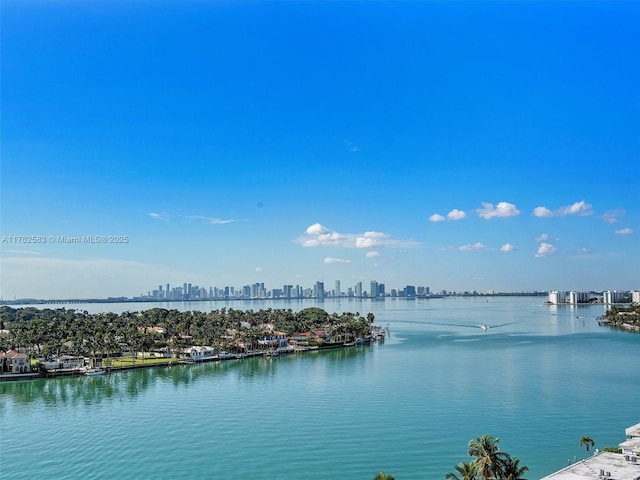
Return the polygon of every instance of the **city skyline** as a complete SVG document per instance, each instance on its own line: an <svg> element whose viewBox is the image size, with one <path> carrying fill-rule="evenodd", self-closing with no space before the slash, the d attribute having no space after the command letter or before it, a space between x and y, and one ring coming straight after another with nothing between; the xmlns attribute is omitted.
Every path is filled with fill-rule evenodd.
<svg viewBox="0 0 640 480"><path fill-rule="evenodd" d="M431 285L445 291L552 291L570 285L577 290L637 290L640 286L640 186L636 169L640 152L640 60L635 52L640 6L639 2L197 2L156 4L147 2L44 2L8 0L2 7L1 195L0 294L2 298L105 298L144 292L158 279L190 279L194 285L313 284L320 280L330 292L340 278L344 289L360 281L369 289L371 278L384 285Z"/></svg>
<svg viewBox="0 0 640 480"><path fill-rule="evenodd" d="M440 298L448 296L548 296L548 304L567 304L590 303L595 299L607 304L628 302L639 303L640 290L632 289L586 289L578 290L574 289L521 291L469 290L458 291L434 288L423 285L395 285L390 287L376 280L358 281L343 288L342 280L333 280L334 289L325 286L325 282L317 280L312 285L284 284L275 287L261 282L250 284L215 286L202 286L190 282L157 284L156 288L149 289L136 295L127 294L118 296L100 297L52 297L46 298L26 297L9 299L0 297L0 302L9 305L22 301L34 301L47 303L88 301L92 302L137 301L173 301L266 300L361 299L383 300L387 298Z"/></svg>

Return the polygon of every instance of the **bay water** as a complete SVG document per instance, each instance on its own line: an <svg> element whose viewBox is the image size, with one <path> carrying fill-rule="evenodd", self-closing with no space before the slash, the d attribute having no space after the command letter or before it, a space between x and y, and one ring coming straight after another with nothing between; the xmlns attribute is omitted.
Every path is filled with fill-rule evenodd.
<svg viewBox="0 0 640 480"><path fill-rule="evenodd" d="M172 479L176 478L227 479L370 479L382 469L399 479L441 479L459 462L468 460L467 442L484 433L500 438L500 447L529 467L528 479L540 478L588 454L578 443L580 436L591 435L599 449L624 441L624 428L640 421L640 335L599 326L595 318L604 313L604 306L548 306L545 297L453 297L410 300L258 301L67 305L90 313L133 311L157 307L185 310L288 308L296 310L316 305L330 312L374 312L376 324L388 327L388 339L382 344L330 351L117 372L105 376L48 379L0 383L0 477L40 479Z"/></svg>

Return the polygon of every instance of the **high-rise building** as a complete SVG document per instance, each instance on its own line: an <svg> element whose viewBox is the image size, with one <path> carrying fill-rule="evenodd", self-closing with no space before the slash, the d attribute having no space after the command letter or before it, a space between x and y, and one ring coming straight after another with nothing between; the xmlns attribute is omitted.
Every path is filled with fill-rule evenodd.
<svg viewBox="0 0 640 480"><path fill-rule="evenodd" d="M266 291L264 287L264 283L256 283L252 285L251 290L251 297L256 298L262 298L266 297Z"/></svg>
<svg viewBox="0 0 640 480"><path fill-rule="evenodd" d="M324 288L324 283L319 281L317 281L315 285L315 290L314 294L316 299L324 299L325 295Z"/></svg>
<svg viewBox="0 0 640 480"><path fill-rule="evenodd" d="M370 297L372 298L376 298L379 296L378 293L378 282L374 280L373 279L370 283Z"/></svg>
<svg viewBox="0 0 640 480"><path fill-rule="evenodd" d="M335 295L336 297L340 297L341 295L341 289L340 280L336 280L335 283Z"/></svg>
<svg viewBox="0 0 640 480"><path fill-rule="evenodd" d="M405 296L408 298L415 298L416 296L416 290L415 286L407 285L404 290L405 290Z"/></svg>
<svg viewBox="0 0 640 480"><path fill-rule="evenodd" d="M603 304L610 304L623 303L626 297L625 292L613 291L605 291L603 295Z"/></svg>
<svg viewBox="0 0 640 480"><path fill-rule="evenodd" d="M562 291L550 291L548 295L548 303L551 304L555 305L562 304L566 303L566 292Z"/></svg>
<svg viewBox="0 0 640 480"><path fill-rule="evenodd" d="M589 303L590 295L590 293L585 291L575 292L576 291L573 291L569 292L569 299L568 303L573 304L578 304Z"/></svg>
<svg viewBox="0 0 640 480"><path fill-rule="evenodd" d="M358 297L362 297L363 293L362 286L362 282L357 282L355 286L355 296Z"/></svg>

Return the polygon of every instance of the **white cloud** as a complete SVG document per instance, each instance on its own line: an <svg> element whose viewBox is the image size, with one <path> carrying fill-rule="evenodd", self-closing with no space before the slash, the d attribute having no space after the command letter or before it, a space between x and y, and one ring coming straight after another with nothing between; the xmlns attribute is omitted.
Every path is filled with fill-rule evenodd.
<svg viewBox="0 0 640 480"><path fill-rule="evenodd" d="M194 215L192 216L188 216L185 218L192 220L199 220L210 224L217 225L233 223L240 222L244 220L223 219L212 217Z"/></svg>
<svg viewBox="0 0 640 480"><path fill-rule="evenodd" d="M343 246L344 241L347 241L347 237L336 232L332 232L325 227L318 223L316 223L307 228L305 234L311 237L306 239L301 242L303 247L332 246Z"/></svg>
<svg viewBox="0 0 640 480"><path fill-rule="evenodd" d="M615 210L610 210L604 213L601 217L606 223L612 224L617 223L619 217L623 216L627 213L625 209L617 209Z"/></svg>
<svg viewBox="0 0 640 480"><path fill-rule="evenodd" d="M41 255L41 252L26 250L3 250L2 253L25 254L28 255Z"/></svg>
<svg viewBox="0 0 640 480"><path fill-rule="evenodd" d="M155 212L151 212L147 214L149 215L148 216L154 219L161 220L167 222L169 221L168 217L165 215L160 214Z"/></svg>
<svg viewBox="0 0 640 480"><path fill-rule="evenodd" d="M255 268L255 270L258 274L259 273L263 272L263 268L258 266L258 267Z"/></svg>
<svg viewBox="0 0 640 480"><path fill-rule="evenodd" d="M478 242L472 245L471 244L460 246L458 249L461 251L465 251L482 250L486 248L482 243Z"/></svg>
<svg viewBox="0 0 640 480"><path fill-rule="evenodd" d="M315 247L320 246L320 242L316 239L309 239L305 240L300 244L304 247Z"/></svg>
<svg viewBox="0 0 640 480"><path fill-rule="evenodd" d="M592 252L591 250L585 247L582 247L578 249L578 253L581 254L588 254Z"/></svg>
<svg viewBox="0 0 640 480"><path fill-rule="evenodd" d="M344 141L344 142L348 149L351 153L356 153L360 150L359 147L354 144L354 142L347 140Z"/></svg>
<svg viewBox="0 0 640 480"><path fill-rule="evenodd" d="M329 230L325 227L319 223L315 223L307 228L304 232L308 235L321 235L329 232Z"/></svg>
<svg viewBox="0 0 640 480"><path fill-rule="evenodd" d="M369 231L366 232L362 235L366 238L370 238L375 239L386 238L390 236L381 232Z"/></svg>
<svg viewBox="0 0 640 480"><path fill-rule="evenodd" d="M429 217L429 221L434 222L441 222L446 220L446 218L445 217L441 215L436 213L437 214L434 214Z"/></svg>
<svg viewBox="0 0 640 480"><path fill-rule="evenodd" d="M633 233L632 229L630 228L622 228L624 229L616 230L615 232L616 234L621 235L629 235Z"/></svg>
<svg viewBox="0 0 640 480"><path fill-rule="evenodd" d="M545 233L542 233L542 234L537 237L536 237L535 241L537 242L541 242L546 241L549 239L549 235Z"/></svg>
<svg viewBox="0 0 640 480"><path fill-rule="evenodd" d="M537 217L557 217L573 215L582 216L587 216L593 214L592 206L583 200L582 201L576 202L568 206L561 207L553 211L543 206L536 207L533 211L533 215Z"/></svg>
<svg viewBox="0 0 640 480"><path fill-rule="evenodd" d="M383 246L380 242L373 238L359 237L357 238L356 239L356 248L367 248L378 247Z"/></svg>
<svg viewBox="0 0 640 480"><path fill-rule="evenodd" d="M459 220L463 219L467 216L465 212L457 209L453 209L447 214L447 218L450 220Z"/></svg>
<svg viewBox="0 0 640 480"><path fill-rule="evenodd" d="M379 257L380 255L380 253L376 251L367 251L365 255L366 258L372 258Z"/></svg>
<svg viewBox="0 0 640 480"><path fill-rule="evenodd" d="M389 235L379 232L372 231L368 231L361 236L356 238L356 248L369 248L373 247L384 246L384 240L390 237Z"/></svg>
<svg viewBox="0 0 640 480"><path fill-rule="evenodd" d="M570 206L564 207L561 210L564 215L576 215L583 216L590 215L593 213L591 205L583 201L579 201L581 202L576 202Z"/></svg>
<svg viewBox="0 0 640 480"><path fill-rule="evenodd" d="M317 247L326 246L350 248L358 248L389 247L394 248L419 246L421 243L411 240L403 240L393 239L390 234L374 231L369 231L359 234L348 233L344 234L332 231L317 223L312 225L305 230L305 235L295 241L304 247Z"/></svg>
<svg viewBox="0 0 640 480"><path fill-rule="evenodd" d="M348 264L352 262L349 260L342 259L331 257L327 257L323 260L325 264Z"/></svg>
<svg viewBox="0 0 640 480"><path fill-rule="evenodd" d="M219 225L232 223L246 221L246 220L227 219L223 219L215 217L211 217L198 215L180 215L177 217L184 218L190 220L202 221L202 222L214 225ZM154 219L169 222L169 216L167 215L154 212L146 214L150 217Z"/></svg>
<svg viewBox="0 0 640 480"><path fill-rule="evenodd" d="M536 207L533 212L534 216L542 218L547 217L553 217L554 215L552 211L545 207L539 206L541 207Z"/></svg>
<svg viewBox="0 0 640 480"><path fill-rule="evenodd" d="M515 250L515 246L509 243L506 243L499 249L503 252L510 252L514 250Z"/></svg>
<svg viewBox="0 0 640 480"><path fill-rule="evenodd" d="M543 258L547 256L548 255L553 254L557 252L557 248L554 245L546 243L542 242L544 243L541 243L535 256L537 258Z"/></svg>
<svg viewBox="0 0 640 480"><path fill-rule="evenodd" d="M486 202L482 202L482 208L475 211L482 218L488 220L495 217L510 217L519 215L520 211L516 207L515 205L507 202L499 202L494 208L494 205L490 203Z"/></svg>

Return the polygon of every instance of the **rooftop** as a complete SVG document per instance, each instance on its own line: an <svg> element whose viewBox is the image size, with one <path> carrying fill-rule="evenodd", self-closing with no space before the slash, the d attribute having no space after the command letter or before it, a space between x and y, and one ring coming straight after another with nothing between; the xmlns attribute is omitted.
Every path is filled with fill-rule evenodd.
<svg viewBox="0 0 640 480"><path fill-rule="evenodd" d="M625 433L627 437L640 437L640 423L636 424L636 425L629 427L625 429Z"/></svg>
<svg viewBox="0 0 640 480"><path fill-rule="evenodd" d="M615 480L636 480L640 479L640 463L637 458L635 463L627 459L626 455L606 452L601 452L594 455L543 478L542 480L579 480L592 479Z"/></svg>

